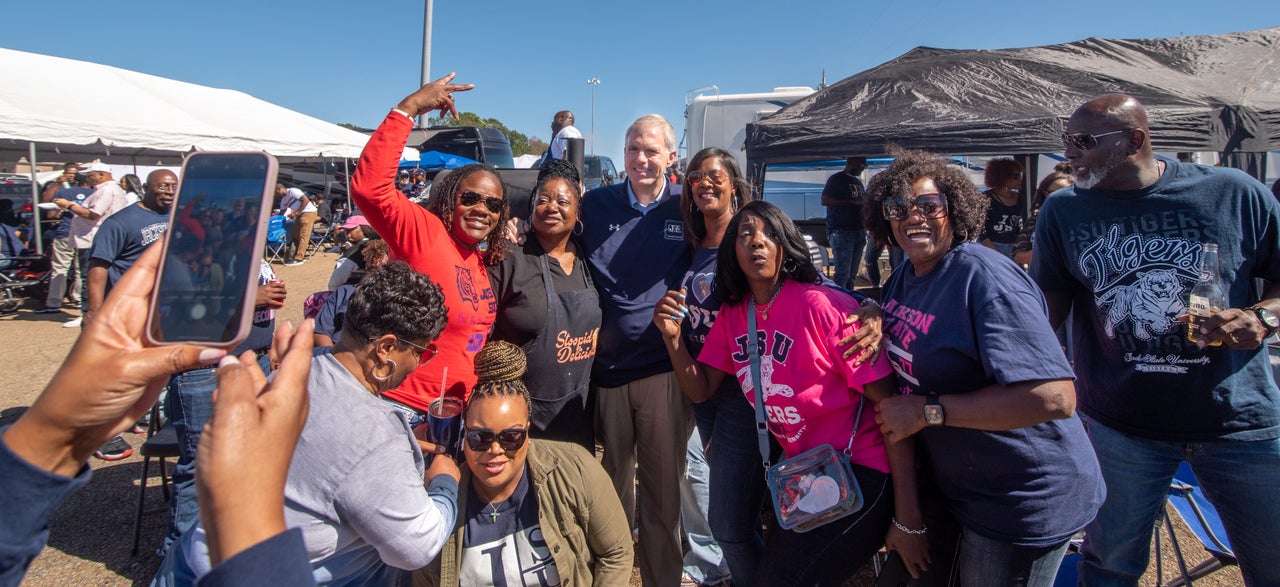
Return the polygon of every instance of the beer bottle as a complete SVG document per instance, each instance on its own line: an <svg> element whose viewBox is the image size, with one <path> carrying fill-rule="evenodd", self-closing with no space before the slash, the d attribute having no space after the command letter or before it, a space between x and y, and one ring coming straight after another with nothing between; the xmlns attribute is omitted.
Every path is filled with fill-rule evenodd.
<svg viewBox="0 0 1280 587"><path fill-rule="evenodd" d="M1199 329L1204 320L1226 308L1225 289L1219 274L1218 245L1210 243L1202 244L1199 278L1191 292L1188 307L1189 320L1188 325L1188 340L1195 343L1199 337ZM1220 346L1223 342L1219 339L1209 346Z"/></svg>

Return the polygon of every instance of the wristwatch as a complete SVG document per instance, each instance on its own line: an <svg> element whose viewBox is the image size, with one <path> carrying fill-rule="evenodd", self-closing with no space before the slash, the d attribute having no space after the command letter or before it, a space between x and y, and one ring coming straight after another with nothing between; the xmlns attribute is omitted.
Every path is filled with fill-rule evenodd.
<svg viewBox="0 0 1280 587"><path fill-rule="evenodd" d="M940 402L940 397L936 395L931 395L926 397L926 402L924 408L924 417L927 425L932 426L940 426L944 424L945 418L945 412Z"/></svg>
<svg viewBox="0 0 1280 587"><path fill-rule="evenodd" d="M1275 333L1280 327L1280 318L1275 313L1264 307L1258 306L1252 306L1245 309L1254 313L1266 329L1266 336L1268 337Z"/></svg>

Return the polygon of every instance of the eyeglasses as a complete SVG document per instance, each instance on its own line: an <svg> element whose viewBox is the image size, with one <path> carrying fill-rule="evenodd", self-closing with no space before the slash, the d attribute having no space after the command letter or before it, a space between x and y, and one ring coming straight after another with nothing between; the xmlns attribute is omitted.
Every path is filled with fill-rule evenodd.
<svg viewBox="0 0 1280 587"><path fill-rule="evenodd" d="M896 197L885 200L882 205L882 212L885 219L893 221L899 221L906 220L912 211L918 212L924 218L940 218L946 216L949 210L947 197L939 193L931 193L918 195L909 205L903 198Z"/></svg>
<svg viewBox="0 0 1280 587"><path fill-rule="evenodd" d="M405 345L419 352L420 358L420 364L427 363L437 354L438 350L435 344L431 343L424 347L403 339L396 337L396 341ZM372 337L368 340L372 342L376 341L380 337Z"/></svg>
<svg viewBox="0 0 1280 587"><path fill-rule="evenodd" d="M555 194L539 194L534 203L535 207L540 207L552 204L560 208L570 208L572 205L572 201L566 196Z"/></svg>
<svg viewBox="0 0 1280 587"><path fill-rule="evenodd" d="M475 206L483 200L484 204L488 211L495 214L500 214L504 209L506 204L504 199L493 197L487 197L481 194L471 191L466 191L459 194L458 200L461 205L467 207Z"/></svg>
<svg viewBox="0 0 1280 587"><path fill-rule="evenodd" d="M1061 138L1064 146L1072 146L1079 150L1090 150L1097 146L1099 138L1122 133L1131 132L1132 129L1126 129L1097 134L1083 133L1061 134Z"/></svg>
<svg viewBox="0 0 1280 587"><path fill-rule="evenodd" d="M686 177L688 183L693 184L699 183L702 179L707 178L714 184L722 184L728 178L727 174L719 170L703 171L699 171L688 172Z"/></svg>
<svg viewBox="0 0 1280 587"><path fill-rule="evenodd" d="M147 184L152 191L161 192L176 192L177 188L177 184L173 183L166 183L162 184Z"/></svg>
<svg viewBox="0 0 1280 587"><path fill-rule="evenodd" d="M528 437L528 428L510 428L497 432L487 429L478 429L464 428L464 438L469 449L475 452L484 452L489 450L495 441L505 451L516 451L524 445Z"/></svg>

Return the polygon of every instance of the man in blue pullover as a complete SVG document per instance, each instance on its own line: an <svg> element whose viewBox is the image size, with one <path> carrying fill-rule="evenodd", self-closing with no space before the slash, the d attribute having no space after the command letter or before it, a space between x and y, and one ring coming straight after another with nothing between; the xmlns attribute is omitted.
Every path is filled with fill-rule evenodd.
<svg viewBox="0 0 1280 587"><path fill-rule="evenodd" d="M666 349L652 321L653 306L668 290L675 290L689 265L691 255L680 210L680 186L666 182L666 171L677 159L676 135L670 123L659 115L646 115L633 122L625 134L625 165L627 181L593 190L583 195L582 216L585 224L582 236L589 268L600 295L603 317L592 378L597 401L596 434L606 448L602 463L612 479L630 522L635 522L636 497L635 482L637 460L640 472L638 561L644 586L679 584L682 566L679 483L685 467L685 445L692 429L692 410L674 377Z"/></svg>

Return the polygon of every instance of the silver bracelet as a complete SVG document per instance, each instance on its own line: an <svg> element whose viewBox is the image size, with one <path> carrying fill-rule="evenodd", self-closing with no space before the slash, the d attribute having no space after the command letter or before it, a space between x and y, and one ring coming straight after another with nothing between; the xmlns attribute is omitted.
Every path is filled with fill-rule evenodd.
<svg viewBox="0 0 1280 587"><path fill-rule="evenodd" d="M922 526L919 530L914 530L907 527L901 523L894 517L892 520L893 525L899 530L907 534L914 535L921 535L926 534L927 530L928 530L927 525Z"/></svg>

